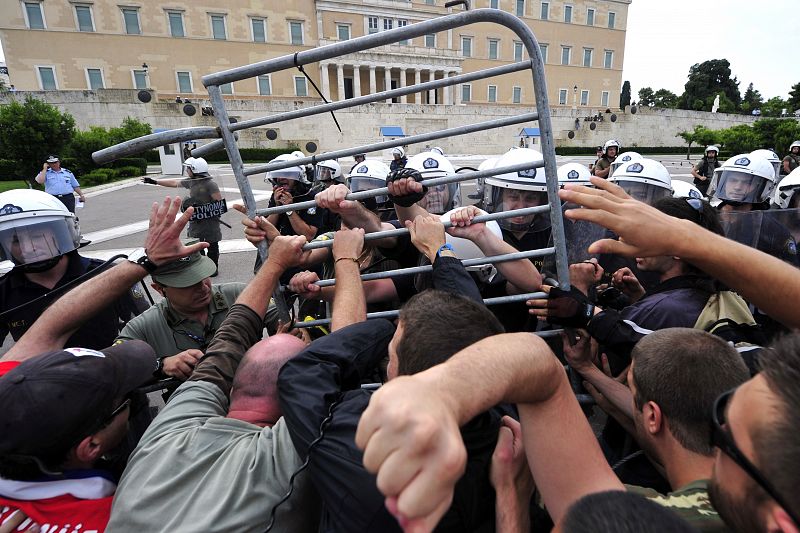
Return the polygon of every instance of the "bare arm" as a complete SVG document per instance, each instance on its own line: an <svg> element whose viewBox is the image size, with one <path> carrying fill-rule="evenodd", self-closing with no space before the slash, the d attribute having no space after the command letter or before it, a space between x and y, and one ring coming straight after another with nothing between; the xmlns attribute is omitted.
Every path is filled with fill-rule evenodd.
<svg viewBox="0 0 800 533"><path fill-rule="evenodd" d="M359 201L345 200L346 195L351 191L344 185L338 183L319 193L315 197L317 205L340 215L345 225L349 228L362 228L367 233L396 229L390 224L382 223L377 215L365 208ZM372 242L373 244L385 248L393 248L397 242L397 238L391 237Z"/></svg>
<svg viewBox="0 0 800 533"><path fill-rule="evenodd" d="M305 237L309 241L315 237L317 232L317 227L312 226L305 222L297 211L291 213L291 215L287 215L290 223L296 233Z"/></svg>
<svg viewBox="0 0 800 533"><path fill-rule="evenodd" d="M156 185L167 187L176 188L181 186L182 179L170 178L162 178L164 179L153 180Z"/></svg>
<svg viewBox="0 0 800 533"><path fill-rule="evenodd" d="M74 192L76 192L81 200L81 201L85 202L85 197L83 193L80 188L81 187L75 187L74 190Z"/></svg>
<svg viewBox="0 0 800 533"><path fill-rule="evenodd" d="M36 175L35 180L36 182L40 184L44 184L45 182L46 173L48 169L48 165L46 162L43 166L42 170Z"/></svg>
<svg viewBox="0 0 800 533"><path fill-rule="evenodd" d="M361 280L358 259L362 249L364 232L361 228L351 230L342 230L337 232L334 239L333 251L336 281L332 315L331 330L335 331L352 324L366 320L366 302Z"/></svg>
<svg viewBox="0 0 800 533"><path fill-rule="evenodd" d="M624 242L606 239L595 242L589 248L589 253L615 253L629 257L646 257L662 255L674 255L689 262L736 291L745 299L788 327L795 328L800 327L800 311L795 304L800 298L800 270L779 259L706 230L689 221L671 217L649 206L628 197L621 188L604 180L592 179L596 189L581 187L570 187L559 192L561 199L583 205L584 209L566 210L566 217L575 220L589 220L614 231Z"/></svg>
<svg viewBox="0 0 800 533"><path fill-rule="evenodd" d="M607 178L608 174L610 173L611 167L609 166L603 169L598 166L595 166L593 170L595 176L599 177L600 178Z"/></svg>
<svg viewBox="0 0 800 533"><path fill-rule="evenodd" d="M76 330L93 316L123 296L133 284L141 280L147 275L147 271L141 266L125 261L69 291L46 310L24 335L1 359L15 361L25 361L45 351L60 349L66 341ZM168 199L161 205L154 204L151 211L150 224L145 246L149 259L156 265L165 264L207 247L207 243L203 242L186 247L180 240L180 234L193 214L193 208L189 208L176 220L181 203L180 198Z"/></svg>

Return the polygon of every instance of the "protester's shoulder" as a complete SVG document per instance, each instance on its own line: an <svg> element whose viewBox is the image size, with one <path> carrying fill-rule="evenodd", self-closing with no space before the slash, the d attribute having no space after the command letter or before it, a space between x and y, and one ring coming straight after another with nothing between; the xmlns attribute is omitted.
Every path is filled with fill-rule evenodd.
<svg viewBox="0 0 800 533"><path fill-rule="evenodd" d="M706 532L729 531L710 502L708 494L708 480L697 480L689 484L665 495L656 492L649 489L643 489L639 487L637 492L676 513L700 531ZM628 491L633 491L630 486Z"/></svg>

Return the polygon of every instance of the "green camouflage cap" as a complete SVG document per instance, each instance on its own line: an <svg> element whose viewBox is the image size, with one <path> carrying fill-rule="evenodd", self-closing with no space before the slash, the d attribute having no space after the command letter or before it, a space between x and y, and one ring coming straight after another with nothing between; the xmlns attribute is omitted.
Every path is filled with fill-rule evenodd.
<svg viewBox="0 0 800 533"><path fill-rule="evenodd" d="M209 277L216 271L216 266L212 260L198 252L196 252L186 257L159 267L152 276L153 281L167 287L182 288L192 286Z"/></svg>

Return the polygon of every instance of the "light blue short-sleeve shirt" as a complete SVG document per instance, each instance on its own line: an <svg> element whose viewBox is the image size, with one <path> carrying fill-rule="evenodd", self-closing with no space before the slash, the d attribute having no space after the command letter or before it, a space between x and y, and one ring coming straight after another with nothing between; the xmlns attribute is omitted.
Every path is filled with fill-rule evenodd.
<svg viewBox="0 0 800 533"><path fill-rule="evenodd" d="M48 169L45 175L45 192L54 195L60 195L72 193L74 189L80 186L73 173L66 169L62 168L57 172L52 169Z"/></svg>

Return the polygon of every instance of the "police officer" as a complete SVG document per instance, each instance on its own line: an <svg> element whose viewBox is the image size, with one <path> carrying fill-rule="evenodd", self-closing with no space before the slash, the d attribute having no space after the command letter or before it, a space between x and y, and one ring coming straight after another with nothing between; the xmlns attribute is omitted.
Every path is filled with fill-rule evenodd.
<svg viewBox="0 0 800 533"><path fill-rule="evenodd" d="M787 175L800 166L800 140L793 142L790 146L789 153L782 159L782 174Z"/></svg>
<svg viewBox="0 0 800 533"><path fill-rule="evenodd" d="M620 144L617 140L611 139L604 143L603 148L602 157L597 162L593 168L593 175L603 178L608 178L611 171L611 164L615 161L620 149Z"/></svg>
<svg viewBox="0 0 800 533"><path fill-rule="evenodd" d="M394 171L405 167L407 160L404 149L401 147L394 147L391 152L393 160L390 163L390 171Z"/></svg>
<svg viewBox="0 0 800 533"><path fill-rule="evenodd" d="M103 261L81 257L77 251L80 238L75 215L67 210L66 206L51 195L41 191L25 189L18 189L0 193L0 259L6 272L10 268L10 272L0 279L0 343L10 332L15 342L23 335L44 311L51 304L65 292L64 288L78 279L95 275ZM141 288L137 283L128 294L80 328L66 341L65 345L99 349L109 346L117 335L122 324L148 307Z"/></svg>
<svg viewBox="0 0 800 533"><path fill-rule="evenodd" d="M220 224L222 215L227 209L218 186L209 173L209 166L205 159L189 157L183 164L187 174L187 179L163 179L157 180L147 177L143 178L143 183L172 187L182 187L189 190L189 196L184 199L183 210L193 205L196 211L188 227L188 236L209 243L207 251L208 256L218 268L219 258L219 243L222 239ZM203 216L202 212L198 210L199 206L209 206L214 202L221 202L217 208L209 211L209 216ZM214 272L211 276L216 276L219 272Z"/></svg>
<svg viewBox="0 0 800 533"><path fill-rule="evenodd" d="M86 199L80 188L79 184L72 172L61 167L60 159L55 155L50 155L44 164L42 170L35 178L36 182L45 186L45 192L54 196L60 200L67 208L71 213L75 213L75 193L77 193L81 201L85 203Z"/></svg>
<svg viewBox="0 0 800 533"><path fill-rule="evenodd" d="M717 158L719 151L718 147L714 145L709 145L705 150L703 158L692 168L693 184L699 189L703 195L707 194L710 182L716 168L720 167L720 163Z"/></svg>
<svg viewBox="0 0 800 533"><path fill-rule="evenodd" d="M431 214L441 215L461 205L460 182L427 187L427 193L419 202L420 206ZM404 168L416 170L421 174L423 180L455 175L455 168L446 157L436 151L432 150L415 155L409 159Z"/></svg>

